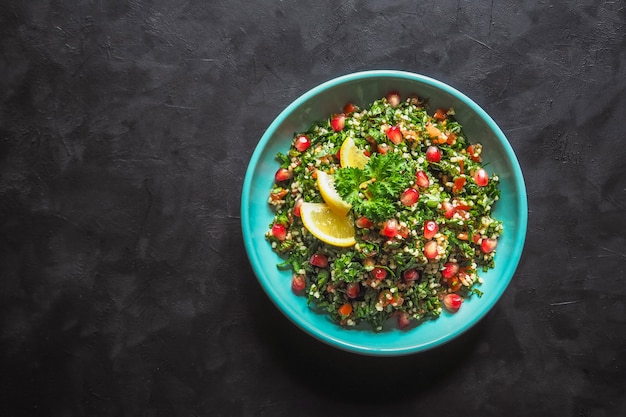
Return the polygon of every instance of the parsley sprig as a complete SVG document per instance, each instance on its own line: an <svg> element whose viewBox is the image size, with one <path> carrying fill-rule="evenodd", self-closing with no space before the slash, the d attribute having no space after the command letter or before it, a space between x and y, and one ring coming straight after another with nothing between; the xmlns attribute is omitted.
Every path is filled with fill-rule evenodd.
<svg viewBox="0 0 626 417"><path fill-rule="evenodd" d="M338 192L344 200L351 204L355 213L362 215L373 221L383 221L393 216L397 210L397 206L401 192L409 186L414 168L410 162L403 158L401 154L392 152L385 154L373 154L363 169L355 168L341 168L335 172L335 186Z"/></svg>

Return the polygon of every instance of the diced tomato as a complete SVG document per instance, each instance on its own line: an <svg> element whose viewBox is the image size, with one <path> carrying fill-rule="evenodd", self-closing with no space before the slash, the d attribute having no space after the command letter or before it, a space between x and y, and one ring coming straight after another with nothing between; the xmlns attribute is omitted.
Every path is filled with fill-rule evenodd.
<svg viewBox="0 0 626 417"><path fill-rule="evenodd" d="M344 303L338 310L339 314L344 318L350 315L351 314L353 309L351 304L349 303Z"/></svg>
<svg viewBox="0 0 626 417"><path fill-rule="evenodd" d="M438 224L433 220L426 220L424 224L424 237L427 239L432 239L437 233L439 229Z"/></svg>
<svg viewBox="0 0 626 417"><path fill-rule="evenodd" d="M283 188L280 188L275 190L270 193L270 197L273 201L277 201L280 200L287 195L288 191L287 190Z"/></svg>
<svg viewBox="0 0 626 417"><path fill-rule="evenodd" d="M471 159L476 162L481 162L482 160L481 155L482 149L482 145L478 144L472 144L467 148L467 152Z"/></svg>
<svg viewBox="0 0 626 417"><path fill-rule="evenodd" d="M459 177L455 178L453 187L452 188L453 193L457 193L461 192L466 182L466 178L464 177Z"/></svg>
<svg viewBox="0 0 626 417"><path fill-rule="evenodd" d="M439 121L442 121L446 119L447 117L447 112L445 109L439 108L435 111L433 118Z"/></svg>
<svg viewBox="0 0 626 417"><path fill-rule="evenodd" d="M377 145L377 151L381 154L387 154L387 153L389 150L389 145L386 143L382 143Z"/></svg>

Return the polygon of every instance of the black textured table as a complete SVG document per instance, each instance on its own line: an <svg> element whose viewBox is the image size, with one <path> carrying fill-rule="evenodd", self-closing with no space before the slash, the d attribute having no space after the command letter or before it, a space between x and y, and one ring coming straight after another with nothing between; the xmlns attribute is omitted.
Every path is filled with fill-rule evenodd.
<svg viewBox="0 0 626 417"><path fill-rule="evenodd" d="M626 112L626 8L621 1L389 2L367 1L320 2L272 1L131 1L5 0L0 8L0 416L379 416L383 415L546 416L626 416L626 159L624 127ZM518 155L528 187L529 229L522 260L509 288L494 309L473 329L454 342L422 354L393 358L361 357L326 346L300 331L276 309L258 284L245 254L240 224L240 192L249 157L266 127L289 102L319 83L350 72L380 68L413 71L445 81L473 98L499 123Z"/></svg>

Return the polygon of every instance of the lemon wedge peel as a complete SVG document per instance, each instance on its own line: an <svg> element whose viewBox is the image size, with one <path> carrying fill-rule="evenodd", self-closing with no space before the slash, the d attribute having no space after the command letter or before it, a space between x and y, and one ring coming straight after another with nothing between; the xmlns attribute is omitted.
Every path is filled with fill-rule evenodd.
<svg viewBox="0 0 626 417"><path fill-rule="evenodd" d="M340 164L342 168L350 167L354 168L358 168L362 169L366 165L370 158L364 154L362 149L359 149L354 142L353 138L349 137L344 140L340 149Z"/></svg>
<svg viewBox="0 0 626 417"><path fill-rule="evenodd" d="M341 198L334 186L334 177L324 171L318 170L317 173L317 185L321 195L327 205L336 213L341 216L346 216L352 207L351 205Z"/></svg>
<svg viewBox="0 0 626 417"><path fill-rule="evenodd" d="M300 211L303 224L307 230L317 238L327 244L340 247L347 247L356 245L354 224L351 218L347 216L342 216L333 211L326 203L317 203L303 202Z"/></svg>

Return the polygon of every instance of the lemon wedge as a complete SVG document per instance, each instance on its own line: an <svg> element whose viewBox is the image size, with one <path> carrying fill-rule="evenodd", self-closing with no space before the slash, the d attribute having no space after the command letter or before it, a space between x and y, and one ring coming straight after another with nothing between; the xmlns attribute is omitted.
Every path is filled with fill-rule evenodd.
<svg viewBox="0 0 626 417"><path fill-rule="evenodd" d="M353 246L356 242L353 221L347 216L342 216L333 211L327 204L321 203L317 203L303 202L300 211L301 215L301 219L306 229L317 238L326 243L335 246L344 247Z"/></svg>
<svg viewBox="0 0 626 417"><path fill-rule="evenodd" d="M351 167L358 168L362 168L368 163L369 157L364 154L362 149L359 149L356 145L353 138L349 137L344 140L340 149L340 163L342 168Z"/></svg>
<svg viewBox="0 0 626 417"><path fill-rule="evenodd" d="M324 171L318 170L317 173L317 185L321 195L327 205L336 213L341 216L346 216L352 206L341 198L334 186L334 177Z"/></svg>

